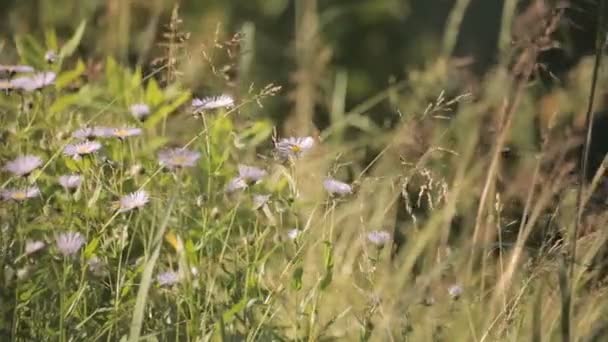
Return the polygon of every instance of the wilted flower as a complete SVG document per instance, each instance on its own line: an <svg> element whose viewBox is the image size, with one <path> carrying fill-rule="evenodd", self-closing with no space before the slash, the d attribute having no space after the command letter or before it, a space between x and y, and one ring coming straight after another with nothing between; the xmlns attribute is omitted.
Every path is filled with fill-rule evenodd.
<svg viewBox="0 0 608 342"><path fill-rule="evenodd" d="M37 168L42 164L42 160L40 157L32 155L27 155L21 156L13 160L6 163L3 169L17 176L26 176L30 174L33 170Z"/></svg>
<svg viewBox="0 0 608 342"><path fill-rule="evenodd" d="M60 234L56 238L56 245L60 253L64 256L69 256L73 255L78 252L81 248L86 242L86 240L82 234L77 232L65 232Z"/></svg>
<svg viewBox="0 0 608 342"><path fill-rule="evenodd" d="M42 73L37 73L30 76L24 76L12 79L10 82L12 89L20 89L26 91L32 91L40 89L53 84L56 78L56 74L53 72L40 72Z"/></svg>
<svg viewBox="0 0 608 342"><path fill-rule="evenodd" d="M301 233L301 232L299 229L295 228L294 229L290 229L287 233L287 237L291 240L295 240Z"/></svg>
<svg viewBox="0 0 608 342"><path fill-rule="evenodd" d="M244 165L238 165L239 177L248 183L254 183L259 181L268 174L266 171L260 168Z"/></svg>
<svg viewBox="0 0 608 342"><path fill-rule="evenodd" d="M5 200L23 201L27 199L39 196L40 192L39 188L35 186L31 186L33 187L29 187L21 189L10 189L2 190L1 197Z"/></svg>
<svg viewBox="0 0 608 342"><path fill-rule="evenodd" d="M63 175L59 177L59 182L62 187L67 190L74 189L80 186L81 183L83 178L81 175L75 174L69 174L67 175Z"/></svg>
<svg viewBox="0 0 608 342"><path fill-rule="evenodd" d="M29 73L34 72L34 68L30 66L26 65L0 65L0 74L6 74L11 75L15 73Z"/></svg>
<svg viewBox="0 0 608 342"><path fill-rule="evenodd" d="M106 127L99 126L95 127L84 127L77 130L72 133L72 137L76 139L84 140L88 140L96 138L101 138L111 136L113 135L113 129Z"/></svg>
<svg viewBox="0 0 608 342"><path fill-rule="evenodd" d="M282 139L275 144L276 151L281 158L295 158L299 157L311 149L314 145L314 139L309 136L307 137L293 137Z"/></svg>
<svg viewBox="0 0 608 342"><path fill-rule="evenodd" d="M197 98L193 99L192 104L191 104L193 108L194 112L201 112L207 110L215 109L220 108L230 108L234 106L234 100L231 96L227 95L222 95L218 96L207 97L202 99Z"/></svg>
<svg viewBox="0 0 608 342"><path fill-rule="evenodd" d="M380 247L384 245L390 241L391 239L391 235L389 232L385 231L372 231L367 234L367 239L372 243Z"/></svg>
<svg viewBox="0 0 608 342"><path fill-rule="evenodd" d="M240 190L247 189L248 185L246 181L239 177L236 177L229 181L229 182L226 187L226 191L229 192L234 192Z"/></svg>
<svg viewBox="0 0 608 342"><path fill-rule="evenodd" d="M189 150L182 148L175 148L164 150L158 153L158 158L161 165L169 169L173 169L187 167L191 167L195 165L197 161L200 157L200 153L195 151Z"/></svg>
<svg viewBox="0 0 608 342"><path fill-rule="evenodd" d="M30 255L44 248L46 245L43 241L37 240L27 240L25 244L25 253L26 255Z"/></svg>
<svg viewBox="0 0 608 342"><path fill-rule="evenodd" d="M457 299L462 295L463 291L463 290L462 286L458 284L453 284L455 285L451 285L448 289L448 293L452 299Z"/></svg>
<svg viewBox="0 0 608 342"><path fill-rule="evenodd" d="M270 197L270 195L262 195L258 194L253 196L253 206L255 210L256 210L262 207L269 201Z"/></svg>
<svg viewBox="0 0 608 342"><path fill-rule="evenodd" d="M44 57L46 62L49 64L53 64L58 60L59 56L56 52L51 50L46 52Z"/></svg>
<svg viewBox="0 0 608 342"><path fill-rule="evenodd" d="M65 147L63 152L66 156L70 156L78 160L81 156L93 153L97 151L102 147L101 143L94 141L86 141L75 144L70 144Z"/></svg>
<svg viewBox="0 0 608 342"><path fill-rule="evenodd" d="M140 128L134 128L126 127L124 128L115 128L111 130L111 134L115 137L121 139L128 137L141 135L142 131Z"/></svg>
<svg viewBox="0 0 608 342"><path fill-rule="evenodd" d="M107 274L107 263L96 256L92 256L87 262L88 267L90 272L94 275L99 277Z"/></svg>
<svg viewBox="0 0 608 342"><path fill-rule="evenodd" d="M119 212L126 212L135 209L143 207L147 203L149 202L149 196L147 192L143 190L138 190L138 191L128 194L124 196L120 199L120 205Z"/></svg>
<svg viewBox="0 0 608 342"><path fill-rule="evenodd" d="M139 120L143 120L148 116L149 116L151 111L149 106L147 104L143 103L138 103L130 106L130 111L133 116L137 119Z"/></svg>
<svg viewBox="0 0 608 342"><path fill-rule="evenodd" d="M160 286L170 286L175 284L179 282L180 280L180 276L178 272L172 271L168 271L158 274L156 278L159 285Z"/></svg>
<svg viewBox="0 0 608 342"><path fill-rule="evenodd" d="M331 195L346 195L352 193L352 186L346 183L337 180L332 178L327 178L329 179L324 180L323 185L326 191Z"/></svg>

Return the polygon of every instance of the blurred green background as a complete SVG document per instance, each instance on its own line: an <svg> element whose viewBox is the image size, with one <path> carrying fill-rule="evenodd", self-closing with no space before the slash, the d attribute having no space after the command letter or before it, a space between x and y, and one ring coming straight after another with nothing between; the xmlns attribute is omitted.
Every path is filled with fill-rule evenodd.
<svg viewBox="0 0 608 342"><path fill-rule="evenodd" d="M183 81L197 93L225 91L226 81L210 75L204 68L203 47L212 46L217 32L220 40L228 39L236 32L244 33L235 70L242 90L253 82L260 87L271 82L282 85L287 96L277 97L264 112L280 124L294 111L309 112L316 127L321 129L329 123L332 109L331 96L339 79L346 80L345 107L350 108L373 96L393 83L408 79L408 72L433 64L443 54L465 58L466 71L444 76L450 80L438 85L436 93L445 90L460 93L473 90L475 80L497 61L503 6L517 6L521 11L532 6L545 6L552 1L424 0L86 0L1 0L0 5L0 38L4 47L0 53L0 63L12 63L16 57L12 42L13 37L31 33L43 40L45 29L54 28L61 39L67 39L83 19L89 23L78 55L87 60L101 60L110 53L121 62L148 68L154 59L163 56L159 44L170 20L172 8L178 3L180 16L183 21L182 31L190 33L179 67L183 72ZM568 22L575 24L561 30L563 46L559 52L547 52L545 59L551 69L558 74L571 67L583 55L591 52L594 26L592 13L586 13L593 1L582 1L568 9ZM394 116L388 107L370 114L375 123L384 124ZM461 23L449 31L450 16L459 5L465 8ZM453 49L446 49L446 36L451 34L456 38ZM315 104L298 106L296 99L305 95L307 84L309 97L301 100ZM305 84L293 92L297 83ZM224 58L220 63L231 63ZM513 25L517 30L517 17Z"/></svg>

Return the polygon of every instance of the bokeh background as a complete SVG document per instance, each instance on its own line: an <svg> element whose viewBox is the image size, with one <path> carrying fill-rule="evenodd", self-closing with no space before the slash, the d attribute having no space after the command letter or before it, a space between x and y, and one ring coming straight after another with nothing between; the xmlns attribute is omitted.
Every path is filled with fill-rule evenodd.
<svg viewBox="0 0 608 342"><path fill-rule="evenodd" d="M328 94L332 93L338 80L346 80L345 107L350 108L373 96L391 84L410 78L411 71L434 63L439 57L447 55L458 67L458 73L448 75L449 82L437 85L437 90L452 90L456 93L474 90L476 82L499 59L501 42L500 31L503 10L509 6L516 6L518 15L507 38L525 36L540 13L547 10L556 1L415 0L151 0L2 0L0 4L0 37L3 47L0 53L1 61L8 63L16 58L12 42L14 37L31 34L43 40L44 29L55 28L60 39L68 39L83 19L87 21L87 29L78 55L91 61L102 59L109 54L131 66L140 65L146 70L156 58L162 56L162 48L159 44L170 20L172 10L177 4L182 22L181 31L190 33L179 62L184 82L197 92L225 90L226 82L209 74L201 51L213 45L214 40L224 40L239 32L245 35L234 61L239 71L226 70L227 77L237 78L241 87L246 88L253 82L259 85L273 83L283 85L286 96L276 97L264 110L264 115L271 117L279 126L292 131L309 131L326 127L330 120L332 108ZM577 64L582 57L592 53L595 26L594 1L584 0L573 3L563 2L567 16L559 30L561 49L548 51L540 58L559 79ZM368 114L376 123L389 124L393 115L387 107ZM450 15L457 14L459 6L465 9L460 25L450 28ZM297 113L302 117L290 126L286 121ZM551 77L545 77L549 90L554 83ZM313 120L311 127L302 127L305 120ZM297 97L307 98L301 101L315 104L298 104ZM229 63L224 56L217 64ZM305 84L299 89L293 85L299 82Z"/></svg>

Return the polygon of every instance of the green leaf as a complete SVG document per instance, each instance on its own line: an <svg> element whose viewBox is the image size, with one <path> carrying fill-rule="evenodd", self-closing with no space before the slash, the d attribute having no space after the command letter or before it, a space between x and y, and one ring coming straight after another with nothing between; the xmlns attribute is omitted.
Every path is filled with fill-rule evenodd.
<svg viewBox="0 0 608 342"><path fill-rule="evenodd" d="M84 33L86 26L86 20L83 20L78 27L72 36L60 50L60 54L61 58L69 57L73 54L80 43Z"/></svg>
<svg viewBox="0 0 608 342"><path fill-rule="evenodd" d="M231 322L238 313L242 311L246 307L248 300L245 296L239 302L235 304L227 311L222 314L222 318L224 322Z"/></svg>
<svg viewBox="0 0 608 342"><path fill-rule="evenodd" d="M70 94L62 96L56 99L50 107L48 111L52 114L58 113L75 104L79 102L81 95L77 93L78 94Z"/></svg>
<svg viewBox="0 0 608 342"><path fill-rule="evenodd" d="M167 105L163 106L158 110L145 122L144 127L148 128L153 128L167 116L176 110L180 106L186 102L191 96L190 92L183 92L178 98Z"/></svg>
<svg viewBox="0 0 608 342"><path fill-rule="evenodd" d="M148 82L145 97L145 103L152 107L155 107L161 104L164 100L164 95L155 79L152 79Z"/></svg>
<svg viewBox="0 0 608 342"><path fill-rule="evenodd" d="M43 58L45 51L43 47L33 37L29 35L23 36L17 36L15 39L16 47L19 55L23 63L34 67L38 69L42 69L45 64Z"/></svg>
<svg viewBox="0 0 608 342"><path fill-rule="evenodd" d="M84 252L85 258L88 259L92 257L95 253L98 247L100 242L99 238L95 238L88 243Z"/></svg>
<svg viewBox="0 0 608 342"><path fill-rule="evenodd" d="M48 29L46 30L45 31L45 40L47 48L55 52L58 48L58 44L57 40L56 31L53 29Z"/></svg>
<svg viewBox="0 0 608 342"><path fill-rule="evenodd" d="M55 83L57 89L60 90L64 88L75 80L79 77L85 72L86 68L83 62L79 60L76 66L73 70L67 71L60 74Z"/></svg>
<svg viewBox="0 0 608 342"><path fill-rule="evenodd" d="M298 266L294 271L292 277L291 285L293 289L298 290L302 289L302 284L303 268L302 266Z"/></svg>

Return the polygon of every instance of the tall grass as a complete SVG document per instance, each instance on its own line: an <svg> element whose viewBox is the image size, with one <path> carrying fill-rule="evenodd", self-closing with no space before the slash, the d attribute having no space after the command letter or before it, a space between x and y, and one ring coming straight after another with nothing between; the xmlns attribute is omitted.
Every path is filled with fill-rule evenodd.
<svg viewBox="0 0 608 342"><path fill-rule="evenodd" d="M280 135L264 116L252 116L271 98L289 94L279 86L239 84L239 77L227 79L225 87L212 90L199 102L178 76L183 63L192 58L179 27L178 11L174 8L163 56L148 75L106 57L98 74L74 55L85 24L61 47L53 31L47 31L43 42L28 36L15 40L21 63L58 74L55 81L26 90L17 80L32 75L4 72L0 100L0 155L3 161L0 254L2 260L0 337L8 341L212 341L325 341L330 340L391 341L601 341L606 338L604 264L607 216L603 207L592 205L606 168L602 165L588 187L577 181L572 155L580 142L564 128L577 119L558 107L547 130L534 139L533 119L536 114L538 57L554 38L562 10L544 13L543 27L531 38L508 47L502 32L500 45L504 58L480 81L479 91L469 92L463 86L447 93L462 71L449 59L468 1L458 1L444 43L444 54L368 100L351 108L347 106L348 73L328 67L329 55L319 36L315 2L298 1L296 72L290 98L294 103L294 128ZM198 58L207 62L213 76L222 74L214 56L225 54L230 69L243 64L238 54L239 34L223 41L219 34ZM329 127L315 135L311 121L316 106L325 104L331 111ZM389 129L369 118L387 102L396 122ZM40 156L41 162L25 172L15 172L13 160L22 155ZM99 141L101 149L73 157L70 144ZM66 248L59 238L65 232L80 233L85 242ZM79 174L83 181L74 188L59 184L59 175ZM598 55L593 82L601 87L603 76ZM505 15L512 20L516 6L508 1ZM562 87L565 94L576 85L575 76ZM322 84L322 73L331 73L332 86ZM57 60L44 60L47 50L58 52ZM27 187L38 187L39 193L18 192ZM86 137L74 133L83 128L92 128ZM291 132L298 132L297 139L285 140ZM129 20L122 17L119 32ZM583 63L577 73L589 72Z"/></svg>

